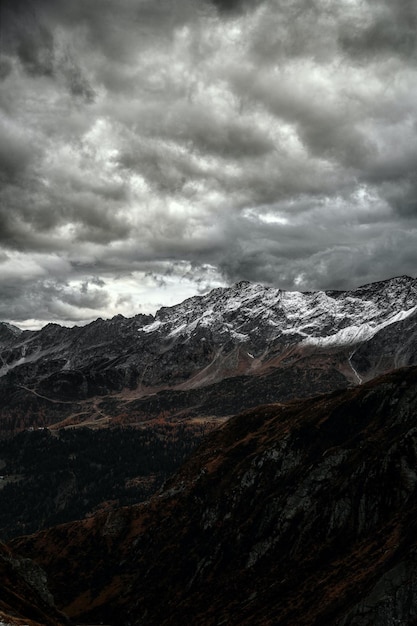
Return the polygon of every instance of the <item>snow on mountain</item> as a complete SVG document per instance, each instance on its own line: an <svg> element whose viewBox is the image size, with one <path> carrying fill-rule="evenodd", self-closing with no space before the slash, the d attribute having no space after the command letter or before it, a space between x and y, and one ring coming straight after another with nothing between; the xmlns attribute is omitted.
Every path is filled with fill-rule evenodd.
<svg viewBox="0 0 417 626"><path fill-rule="evenodd" d="M22 331L6 323L0 324L0 376L19 366L53 358L62 361L58 369L64 371L84 367L97 358L117 359L125 354L125 365L139 362L145 358L148 365L155 355L170 352L189 351L194 343L208 342L216 351L222 346L227 352L232 346L239 347L254 358L259 357L275 344L308 346L322 348L337 346L351 346L370 339L381 329L413 315L417 309L417 280L406 276L364 286L354 291L300 292L287 291L242 281L229 288L218 288L203 296L195 296L173 307L160 309L155 316L138 316L129 319L119 316L110 320L98 320L85 327L63 328L55 324L50 324L40 331Z"/></svg>
<svg viewBox="0 0 417 626"><path fill-rule="evenodd" d="M400 311L389 317L384 321L380 323L371 323L365 322L360 325L353 325L342 329L332 335L324 337L317 337L311 336L302 341L303 345L314 345L322 347L341 346L368 340L374 336L379 331L393 323L401 321L412 315L417 309L417 305L406 311Z"/></svg>
<svg viewBox="0 0 417 626"><path fill-rule="evenodd" d="M367 340L384 327L408 317L417 310L417 280L407 277L400 277L385 282L371 284L350 292L291 292L244 282L229 288L217 289L204 296L190 298L179 305L159 310L153 322L137 329L148 334L156 333L171 338L189 339L199 331L209 329L214 337L221 338L220 343L230 340L234 343L250 345L250 349L255 349L262 335L266 335L269 343L285 335L291 335L305 345L314 345L323 347L347 345Z"/></svg>
<svg viewBox="0 0 417 626"><path fill-rule="evenodd" d="M37 403L42 399L60 403L60 413L66 415L63 403L127 392L131 400L150 399L139 406L142 416L193 409L195 414L201 414L201 397L206 404L204 411L224 414L255 401L262 403L309 395L362 382L390 369L417 363L417 279L404 276L347 291L293 292L241 281L230 288L218 288L205 295L192 297L175 306L162 308L153 316L138 315L131 318L120 316L107 320L99 319L83 327L65 328L51 323L39 331L16 332L7 325L0 325L0 391L12 407L18 400L24 407L23 390ZM214 403L209 387L232 378L234 383L225 383L227 391L215 390L216 399ZM108 414L98 411L93 401L89 412L102 418ZM208 388L202 396L193 395L194 390ZM224 400L224 393L228 394L229 405ZM170 390L180 395L169 397Z"/></svg>

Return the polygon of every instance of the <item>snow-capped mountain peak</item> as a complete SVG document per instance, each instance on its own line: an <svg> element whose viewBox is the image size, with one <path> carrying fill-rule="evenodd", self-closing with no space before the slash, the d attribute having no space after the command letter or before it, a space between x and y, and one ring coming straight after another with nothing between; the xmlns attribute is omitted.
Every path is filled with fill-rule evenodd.
<svg viewBox="0 0 417 626"><path fill-rule="evenodd" d="M144 413L172 410L172 405L183 415L184 408L200 402L203 396L193 396L193 389L208 387L233 379L233 386L227 388L233 409L246 406L250 403L280 400L359 383L387 370L417 362L417 279L399 277L363 286L355 290L302 292L290 291L244 282L185 300L176 306L162 308L154 316L116 317L110 320L98 320L84 327L64 328L54 324L37 331L16 332L3 323L0 329L0 391L14 403L16 388L48 401L64 402L126 392L131 399L156 398L153 406L150 400ZM222 407L216 401L211 408L194 408L195 413L210 410L228 412L227 403ZM168 390L182 394L171 401L169 395L157 395ZM211 402L208 390L204 402Z"/></svg>
<svg viewBox="0 0 417 626"><path fill-rule="evenodd" d="M417 304L417 281L408 277L400 277L389 281L368 285L355 291L341 292L330 291L304 292L287 291L250 283L240 283L229 288L217 289L205 295L191 298L179 305L159 310L154 321L138 329L147 334L158 333L170 338L178 337L189 338L203 330L209 330L215 336L222 335L234 342L249 344L251 350L263 349L262 335L271 343L284 335L291 335L309 345L346 345L368 339L384 327L411 315L415 312Z"/></svg>

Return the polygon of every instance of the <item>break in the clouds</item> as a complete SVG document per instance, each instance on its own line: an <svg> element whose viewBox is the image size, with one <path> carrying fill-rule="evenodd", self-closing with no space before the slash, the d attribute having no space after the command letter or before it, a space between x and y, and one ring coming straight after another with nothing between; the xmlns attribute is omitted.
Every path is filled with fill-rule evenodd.
<svg viewBox="0 0 417 626"><path fill-rule="evenodd" d="M99 3L89 0L1 0L0 25L0 317L29 327L49 321L82 322L100 316L145 312L213 287L246 279L291 289L344 288L398 274L416 274L417 254L417 4L412 0L342 0L336 3L323 0L104 0Z"/></svg>

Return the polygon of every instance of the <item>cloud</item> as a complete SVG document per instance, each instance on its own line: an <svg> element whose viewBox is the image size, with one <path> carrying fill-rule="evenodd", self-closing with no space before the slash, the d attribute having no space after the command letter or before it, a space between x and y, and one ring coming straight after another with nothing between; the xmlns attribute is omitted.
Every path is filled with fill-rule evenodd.
<svg viewBox="0 0 417 626"><path fill-rule="evenodd" d="M34 76L52 76L54 63L54 41L51 33L45 26L39 26L34 30L24 34L20 34L19 41L17 47L17 51L19 59L27 73Z"/></svg>
<svg viewBox="0 0 417 626"><path fill-rule="evenodd" d="M12 65L10 60L5 56L0 56L0 81L2 81L11 73L12 69Z"/></svg>
<svg viewBox="0 0 417 626"><path fill-rule="evenodd" d="M408 61L416 57L417 49L417 14L414 3L408 0L402 0L396 3L384 1L372 3L368 0L360 14L342 22L339 34L339 43L344 51L359 61L367 60L371 58L380 58L396 56L404 57Z"/></svg>
<svg viewBox="0 0 417 626"><path fill-rule="evenodd" d="M220 13L225 14L231 14L233 15L239 12L246 11L253 8L265 0L211 0L212 3Z"/></svg>
<svg viewBox="0 0 417 626"><path fill-rule="evenodd" d="M0 283L7 309L23 322L26 316L77 322L146 306L152 307L222 284L246 278L288 288L343 288L392 274L415 273L417 129L416 15L413 2L342 0L338 3L298 0L282 3L272 0L124 0L84 1L42 0L36 2L4 0L0 56L0 254L20 259L13 286L5 273ZM61 259L60 268L44 259Z"/></svg>
<svg viewBox="0 0 417 626"><path fill-rule="evenodd" d="M3 183L8 180L13 180L25 171L34 160L36 153L36 149L31 143L30 138L27 137L20 127L11 120L0 114L0 173Z"/></svg>

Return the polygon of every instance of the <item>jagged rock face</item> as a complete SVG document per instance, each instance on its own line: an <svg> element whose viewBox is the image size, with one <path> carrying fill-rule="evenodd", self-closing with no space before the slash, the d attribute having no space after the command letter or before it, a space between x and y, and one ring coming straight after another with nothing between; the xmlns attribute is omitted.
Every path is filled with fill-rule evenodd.
<svg viewBox="0 0 417 626"><path fill-rule="evenodd" d="M150 419L168 411L172 415L228 415L261 402L286 400L356 384L392 368L417 363L417 280L407 277L400 277L347 292L288 292L249 283L240 283L231 288L215 290L204 296L192 298L174 307L160 309L155 317L139 315L129 319L119 316L107 321L99 320L81 328L70 329L50 324L40 331L20 331L9 325L0 325L0 389L3 400L1 424L4 430L16 429L16 421L26 407L36 426L57 423L74 415L111 420L123 413L129 413L133 420ZM113 395L112 402L99 406L90 399ZM221 399L233 387L233 400L223 404ZM402 333L407 330L407 347L402 345ZM211 397L208 405L201 397ZM195 390L203 390L200 396Z"/></svg>
<svg viewBox="0 0 417 626"><path fill-rule="evenodd" d="M190 623L201 624L313 626L319 624L367 626L373 624L417 624L417 498L417 367L397 371L359 387L285 405L262 406L231 419L216 431L160 493L149 502L43 532L14 542L13 547L37 560L48 572L61 608L81 621L104 621L121 626L158 626Z"/></svg>
<svg viewBox="0 0 417 626"><path fill-rule="evenodd" d="M8 548L0 543L0 571L1 579L0 602L0 625L9 626L16 626L24 624L28 626L62 626L69 624L68 619L56 609L53 599L48 589L46 575L37 564L29 559L18 557Z"/></svg>

